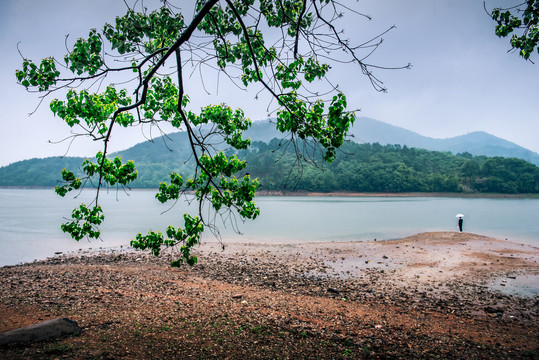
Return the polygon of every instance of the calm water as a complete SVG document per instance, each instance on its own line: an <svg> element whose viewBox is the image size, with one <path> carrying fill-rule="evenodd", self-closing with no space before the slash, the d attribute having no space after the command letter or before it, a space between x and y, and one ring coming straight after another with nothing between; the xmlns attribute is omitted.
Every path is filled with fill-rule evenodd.
<svg viewBox="0 0 539 360"><path fill-rule="evenodd" d="M262 242L362 241L376 239L380 240L396 238L427 231L457 231L455 213L465 213L464 231L481 234L522 243L539 245L539 199L472 199L416 197L409 198L389 197L356 198L340 197L259 197L257 201L263 215L255 221L237 224L243 235L237 235L229 225L220 233L225 241ZM90 203L93 192L83 192L78 199L60 198L51 190L28 190L0 189L0 266L46 258L59 251L66 252L90 248L128 246L130 240L139 232L146 233L149 229L165 231L167 224L177 225L176 219L189 209L183 202L163 214L169 207L158 203L154 198L155 191L132 191L129 196L122 192L102 195L101 202L106 218L102 231L103 242L98 240L77 242L69 238L59 229L64 217L70 214L72 208L81 202ZM203 241L216 241L209 231Z"/></svg>

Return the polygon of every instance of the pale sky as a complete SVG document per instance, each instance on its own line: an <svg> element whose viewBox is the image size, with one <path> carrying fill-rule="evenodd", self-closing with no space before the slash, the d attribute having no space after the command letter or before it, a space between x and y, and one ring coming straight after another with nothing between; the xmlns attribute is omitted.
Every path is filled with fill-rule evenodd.
<svg viewBox="0 0 539 360"><path fill-rule="evenodd" d="M368 61L379 65L396 66L412 63L412 70L382 71L376 72L388 89L388 93L377 93L355 67L333 68L332 78L347 95L350 107L362 109L357 115L369 117L414 131L426 136L444 138L465 134L474 131L483 131L508 140L539 153L539 116L537 111L539 90L539 55L532 56L538 64L527 63L514 53L507 53L509 45L508 39L500 39L494 35L494 23L484 12L482 0L361 0L348 2L352 8L372 16L373 20L369 21L357 16L343 25L346 35L359 43L393 25L395 29L384 36L384 43ZM0 166L28 158L64 155L68 149L68 144L51 145L48 141L57 141L69 136L70 129L58 118L54 118L48 107L51 98L45 101L35 114L28 116L39 103L38 95L27 93L22 86L16 84L15 70L21 67L21 59L17 51L17 42L24 56L38 62L43 57L54 56L61 61L65 53L64 38L69 33L72 40L81 36L86 37L90 28L101 28L105 22L113 23L115 15L122 15L125 8L123 0L0 0L0 47L2 51L0 70L0 98L2 134L0 144ZM237 103L245 108L247 116L254 120L266 118L266 103L254 100L256 93L235 94L227 88L222 88L210 98L196 98L191 102L195 108L209 103L224 102L234 107ZM144 140L139 128L126 133L113 135L112 150L121 150ZM80 138L70 147L68 156L94 156L100 145ZM500 0L487 0L487 7L511 5L514 1ZM189 87L198 87L196 83L189 83Z"/></svg>

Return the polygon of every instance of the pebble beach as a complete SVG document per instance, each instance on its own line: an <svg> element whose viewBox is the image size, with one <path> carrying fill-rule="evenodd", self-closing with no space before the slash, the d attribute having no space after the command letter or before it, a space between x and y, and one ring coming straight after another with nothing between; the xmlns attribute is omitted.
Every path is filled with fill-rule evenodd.
<svg viewBox="0 0 539 360"><path fill-rule="evenodd" d="M63 358L86 359L187 359L306 359L345 358L418 359L433 358L456 359L533 359L539 357L539 248L464 232L430 232L390 241L308 243L300 244L206 243L195 249L200 262L193 267L171 268L166 254L160 258L126 249L110 251L64 254L42 261L0 268L0 333L58 317L65 317L77 322L83 331L76 336L40 342L2 345L0 353L6 359L52 359Z"/></svg>

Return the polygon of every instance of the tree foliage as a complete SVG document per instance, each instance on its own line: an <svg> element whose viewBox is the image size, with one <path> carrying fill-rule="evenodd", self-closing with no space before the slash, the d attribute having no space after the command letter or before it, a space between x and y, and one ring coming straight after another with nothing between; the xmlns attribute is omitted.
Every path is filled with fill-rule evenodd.
<svg viewBox="0 0 539 360"><path fill-rule="evenodd" d="M61 227L76 239L100 236L98 227L105 218L99 204L99 191L104 187L126 187L139 176L134 163L109 158L108 147L113 132L129 127L148 124L158 127L165 122L186 132L195 167L193 176L187 179L175 172L170 173L168 182L159 184L156 198L162 202L175 202L188 193L195 195L199 209L197 216L184 215L183 225L168 228L165 234L150 231L147 235L138 234L131 244L136 248L149 249L157 256L163 248L179 249L178 266L183 260L192 265L197 260L189 251L198 242L205 227L212 227L212 219L235 211L241 219L254 219L260 214L253 197L260 183L246 172L246 162L235 155L227 155L218 145L224 143L236 150L247 149L251 143L241 135L252 123L240 109L232 109L225 104L209 105L199 111L189 108L191 83L186 80L186 71L213 71L216 76L224 75L238 87L268 94L278 129L295 142L299 139L321 153L325 161L333 162L355 116L347 107L347 97L328 80L332 59L353 64L368 78L376 90L386 90L371 71L376 67L366 63L366 58L382 42L379 36L355 46L333 24L348 7L331 0L195 0L192 18L187 19L172 2L164 1L157 10L149 10L137 1L139 8L128 8L125 15L117 17L114 24L105 24L101 30L91 29L87 38L76 39L61 62L53 57L44 58L39 64L23 57L22 69L15 71L18 82L29 90L41 92L43 97L57 95L50 103L50 110L77 133L104 144L94 160L83 161L80 177L69 170L62 171L63 184L55 189L61 197L92 182L97 189L95 201L73 210L72 220ZM201 125L211 125L210 133L200 132ZM295 147L296 158L304 158L302 151ZM351 8L352 15L364 16Z"/></svg>
<svg viewBox="0 0 539 360"><path fill-rule="evenodd" d="M512 49L519 51L520 56L527 60L530 60L530 57L536 49L539 54L539 0L528 0L508 8L494 8L490 13L493 20L497 22L495 29L496 34L500 37L506 37L512 34L510 42ZM516 34L519 30L522 34Z"/></svg>

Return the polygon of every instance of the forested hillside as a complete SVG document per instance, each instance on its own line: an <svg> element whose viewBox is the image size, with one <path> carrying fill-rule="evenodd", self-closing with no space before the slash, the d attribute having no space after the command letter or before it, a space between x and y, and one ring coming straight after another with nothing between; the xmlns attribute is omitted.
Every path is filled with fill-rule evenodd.
<svg viewBox="0 0 539 360"><path fill-rule="evenodd" d="M368 118L360 117L351 129L351 133L355 142L362 143L399 144L405 146L436 151L447 151L455 154L467 152L475 156L485 155L490 157L497 156L509 158L519 158L525 160L539 166L539 154L506 140L481 131L474 132L463 135L448 138L438 139L424 136L406 129Z"/></svg>
<svg viewBox="0 0 539 360"><path fill-rule="evenodd" d="M398 145L435 151L451 152L455 154L467 152L475 156L499 156L509 158L519 158L539 166L539 154L504 139L479 131L454 137L439 139L423 136L415 132L370 118L364 117L358 117L350 130L350 140L359 143L378 143L382 145ZM267 142L274 138L283 136L275 128L270 119L265 121L256 121L250 129L246 132L247 136L253 140Z"/></svg>
<svg viewBox="0 0 539 360"><path fill-rule="evenodd" d="M439 152L392 145L346 143L338 153L336 160L329 165L314 156L309 163L298 163L296 152L289 146L286 150L284 144L275 138L270 143L254 142L251 149L237 154L248 161L248 173L259 179L262 190L291 190L318 192L348 191L353 192L469 192L492 193L539 193L539 167L523 160L514 158L475 156L467 153L455 155L445 152ZM133 188L152 188L161 181L168 181L170 171L175 171L186 177L190 177L193 167L186 154L181 137L176 137L174 141L140 144L118 154L125 160L135 160L140 177L133 183ZM0 169L0 186L52 187L56 185L62 168L78 169L82 158L58 158L34 159L15 163Z"/></svg>
<svg viewBox="0 0 539 360"><path fill-rule="evenodd" d="M7 166L0 168L0 186L5 187L53 187L57 185L57 181L62 178L60 172L63 168L77 169L85 158L75 157L51 157L41 159L37 158L16 162Z"/></svg>
<svg viewBox="0 0 539 360"><path fill-rule="evenodd" d="M297 166L295 154L290 152L283 155L279 150L274 151L278 146L278 141L274 140L268 144L258 142L254 143L255 150L243 154L247 160L250 174L259 178L263 189L274 190L292 189L321 192L343 191L362 192L475 192L502 193L539 193L539 167L520 159L512 158L473 156L469 154L454 155L447 153L391 145L347 143L342 148L336 160L322 169L312 165Z"/></svg>

